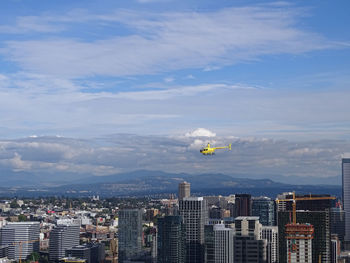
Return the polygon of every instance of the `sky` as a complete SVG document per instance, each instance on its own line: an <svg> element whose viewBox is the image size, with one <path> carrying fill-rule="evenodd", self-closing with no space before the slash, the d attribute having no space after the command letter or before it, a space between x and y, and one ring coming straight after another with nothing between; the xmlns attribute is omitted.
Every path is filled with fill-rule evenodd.
<svg viewBox="0 0 350 263"><path fill-rule="evenodd" d="M138 169L154 169L196 173L205 171L241 174L248 177L289 178L306 178L318 182L321 177L339 184L340 160L349 153L350 113L350 31L348 31L350 3L346 1L252 1L205 0L197 1L154 0L102 1L79 0L73 1L5 0L0 2L0 168L15 177L20 172L51 174L65 173L69 174L104 175ZM221 152L213 159L205 159L197 153L208 141L215 143L232 143L237 146L230 152ZM252 166L250 160L256 160Z"/></svg>

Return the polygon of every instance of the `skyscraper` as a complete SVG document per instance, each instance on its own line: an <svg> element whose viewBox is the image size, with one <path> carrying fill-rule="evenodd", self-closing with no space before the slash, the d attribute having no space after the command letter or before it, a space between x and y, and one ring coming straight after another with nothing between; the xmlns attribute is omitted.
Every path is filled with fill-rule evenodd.
<svg viewBox="0 0 350 263"><path fill-rule="evenodd" d="M19 260L21 253L21 259L25 259L33 252L39 252L39 246L40 222L12 222L14 223L9 223L0 229L1 237L1 246L8 246L8 258L14 260ZM26 243L20 243L24 241Z"/></svg>
<svg viewBox="0 0 350 263"><path fill-rule="evenodd" d="M204 262L204 226L207 222L208 216L207 204L203 197L188 197L180 200L179 207L179 211L185 225L186 233L186 263L197 263Z"/></svg>
<svg viewBox="0 0 350 263"><path fill-rule="evenodd" d="M118 247L119 251L118 256L118 262L124 262L124 260L131 259L139 256L142 250L142 209L123 209L118 212L119 217L118 238Z"/></svg>
<svg viewBox="0 0 350 263"><path fill-rule="evenodd" d="M259 218L259 222L264 226L274 226L275 224L275 203L271 198L265 197L258 197L252 199L252 215L254 216L258 216Z"/></svg>
<svg viewBox="0 0 350 263"><path fill-rule="evenodd" d="M185 181L180 183L179 182L178 189L178 199L179 201L186 197L190 197L190 183L189 183Z"/></svg>
<svg viewBox="0 0 350 263"><path fill-rule="evenodd" d="M80 228L79 224L69 223L65 225L59 225L54 228L50 233L49 251L49 255L50 261L56 261L66 256L65 255L66 250L78 245L79 245L79 240Z"/></svg>
<svg viewBox="0 0 350 263"><path fill-rule="evenodd" d="M348 243L350 243L350 158L343 158L342 161L342 195L343 205L345 213L345 235L344 240Z"/></svg>
<svg viewBox="0 0 350 263"><path fill-rule="evenodd" d="M214 247L215 263L233 263L234 261L234 255L233 250L234 246L233 242L234 230L231 228L227 228L222 224L218 224L213 226L214 234Z"/></svg>
<svg viewBox="0 0 350 263"><path fill-rule="evenodd" d="M252 207L251 206L251 195L249 194L236 194L235 197L235 216L251 216Z"/></svg>
<svg viewBox="0 0 350 263"><path fill-rule="evenodd" d="M267 242L267 263L277 263L279 258L278 257L278 227L276 226L262 226L262 233L261 238L266 240Z"/></svg>
<svg viewBox="0 0 350 263"><path fill-rule="evenodd" d="M205 243L204 262L207 263L215 263L215 248L214 229L214 225L216 224L208 224L210 225L205 225L204 231L205 233Z"/></svg>
<svg viewBox="0 0 350 263"><path fill-rule="evenodd" d="M246 263L250 262L263 263L267 260L266 253L267 241L261 239L261 230L262 226L259 222L259 217L246 217L242 216L235 219L235 226L234 249L234 262Z"/></svg>
<svg viewBox="0 0 350 263"><path fill-rule="evenodd" d="M163 218L158 218L158 248L157 261L160 263L185 263L185 228L181 216L166 216Z"/></svg>

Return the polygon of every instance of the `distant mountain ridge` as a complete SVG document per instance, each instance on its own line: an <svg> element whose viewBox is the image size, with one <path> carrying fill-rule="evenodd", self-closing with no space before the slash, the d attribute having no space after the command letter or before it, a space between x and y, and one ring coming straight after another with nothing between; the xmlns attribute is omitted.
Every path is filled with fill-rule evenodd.
<svg viewBox="0 0 350 263"><path fill-rule="evenodd" d="M164 183L167 181L174 183L176 182L187 181L195 186L196 185L202 187L206 186L211 187L228 186L228 185L240 187L273 186L278 187L286 184L281 183L268 179L259 179L239 178L224 174L220 173L189 174L185 173L169 173L161 171L142 170L132 171L134 172L123 173L105 176L95 176L84 179L84 184L98 183L125 183L135 181L141 182L142 181L150 183L150 179L160 181ZM83 182L81 180L77 180L71 183L81 184Z"/></svg>
<svg viewBox="0 0 350 263"><path fill-rule="evenodd" d="M177 193L178 184L183 181L191 182L191 190L194 192L220 193L249 192L261 195L270 195L267 193L280 193L284 191L291 191L295 190L307 193L311 192L318 193L327 193L328 190L330 194L339 195L341 191L340 186L304 185L296 185L280 183L269 179L260 179L238 178L219 173L213 174L209 173L203 174L169 173L160 171L140 170L132 172L112 175L107 176L93 177L86 178L83 183L81 180L69 185L61 186L55 189L60 192L73 193L93 193L102 195L119 196L144 195L162 193Z"/></svg>
<svg viewBox="0 0 350 263"><path fill-rule="evenodd" d="M35 185L33 180L31 185L14 185L10 186L4 185L0 189L0 196L44 196L51 195L86 196L99 195L104 197L123 196L142 196L172 193L177 193L178 184L183 181L191 182L191 191L202 195L215 194L219 194L224 195L238 193L250 193L253 195L264 195L273 197L280 193L294 190L300 193L324 193L341 196L341 186L327 185L299 185L276 182L270 179L256 179L236 177L220 173L189 174L185 173L169 173L161 171L141 170L136 171L105 176L91 176L64 183L54 184L55 183L48 184L44 181Z"/></svg>

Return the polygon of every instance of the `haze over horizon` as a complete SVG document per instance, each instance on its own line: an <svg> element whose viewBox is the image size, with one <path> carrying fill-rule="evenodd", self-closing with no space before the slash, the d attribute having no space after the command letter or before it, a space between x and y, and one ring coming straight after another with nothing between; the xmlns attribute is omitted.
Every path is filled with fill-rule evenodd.
<svg viewBox="0 0 350 263"><path fill-rule="evenodd" d="M0 179L15 178L21 173L27 173L60 178L98 176L141 169L191 173L218 172L228 174L241 174L253 178L276 178L283 175L298 183L302 177L316 183L321 182L340 184L341 158L349 153L350 113L350 56L349 1L310 1L306 2L284 1L208 1L138 0L123 2L108 0L49 1L13 0L0 3ZM198 150L209 141L217 145L232 143L232 151L221 151L212 157L201 156Z"/></svg>

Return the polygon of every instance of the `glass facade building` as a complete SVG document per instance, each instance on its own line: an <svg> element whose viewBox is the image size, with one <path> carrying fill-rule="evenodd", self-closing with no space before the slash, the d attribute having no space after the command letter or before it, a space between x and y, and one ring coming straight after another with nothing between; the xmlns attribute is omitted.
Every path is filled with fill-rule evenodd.
<svg viewBox="0 0 350 263"><path fill-rule="evenodd" d="M166 216L166 217L158 219L158 236L157 240L158 244L158 248L157 261L160 263L185 263L185 229L182 220L182 216Z"/></svg>
<svg viewBox="0 0 350 263"><path fill-rule="evenodd" d="M264 226L274 226L275 224L275 203L271 198L265 197L260 197L256 198L252 198L252 215L254 216L258 216L259 218L259 222Z"/></svg>

